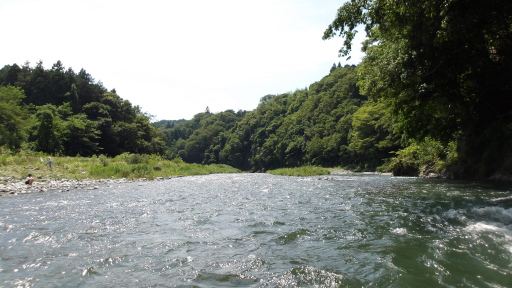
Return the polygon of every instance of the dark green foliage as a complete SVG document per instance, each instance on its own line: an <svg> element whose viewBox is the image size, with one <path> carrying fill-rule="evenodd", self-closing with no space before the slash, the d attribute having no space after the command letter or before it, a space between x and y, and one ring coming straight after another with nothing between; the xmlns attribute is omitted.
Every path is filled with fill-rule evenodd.
<svg viewBox="0 0 512 288"><path fill-rule="evenodd" d="M405 136L420 141L429 136L445 145L454 140L458 141L460 161L456 170L459 175L465 177L487 177L496 172L511 173L510 161L503 157L510 144L510 126L512 122L512 17L512 2L507 0L467 1L421 0L387 1L381 0L353 0L344 4L338 11L337 17L325 32L324 39L339 35L346 38L340 54L346 57L351 49L351 43L358 27L363 26L369 39L364 44L364 49L367 54L360 66L361 87L364 94L387 102L398 121L398 126Z"/></svg>
<svg viewBox="0 0 512 288"><path fill-rule="evenodd" d="M58 128L55 120L56 108L52 105L45 105L37 112L35 116L39 123L36 133L34 134L35 140L35 150L51 154L59 153L62 149L61 142L58 133Z"/></svg>
<svg viewBox="0 0 512 288"><path fill-rule="evenodd" d="M235 113L232 109L227 111L215 114L207 112L196 114L192 120L176 124L174 128L164 129L164 133L167 135L167 139L171 144L169 151L169 158L181 157L185 162L200 163L205 164L222 163L221 159L222 157L221 148L224 144L226 140L224 134L232 128L241 118L244 113Z"/></svg>
<svg viewBox="0 0 512 288"><path fill-rule="evenodd" d="M0 86L19 86L18 84L18 80L20 73L21 75L22 69L16 64L11 65L7 65L1 70L0 71L0 79L2 79L0 82Z"/></svg>
<svg viewBox="0 0 512 288"><path fill-rule="evenodd" d="M25 96L21 89L11 86L4 87L0 86L0 146L6 146L11 149L19 149L26 137L26 133L24 130L24 125L26 114L20 105Z"/></svg>
<svg viewBox="0 0 512 288"><path fill-rule="evenodd" d="M94 121L88 120L86 114L78 114L69 117L65 123L65 129L63 135L63 145L67 155L72 155L91 156L96 154L101 150L97 142L100 137L100 132L96 128L97 125Z"/></svg>
<svg viewBox="0 0 512 288"><path fill-rule="evenodd" d="M74 113L78 113L80 109L78 101L78 91L75 84L73 84L75 83L71 84L71 88L70 92L68 92L64 95L68 97L67 101L69 101Z"/></svg>

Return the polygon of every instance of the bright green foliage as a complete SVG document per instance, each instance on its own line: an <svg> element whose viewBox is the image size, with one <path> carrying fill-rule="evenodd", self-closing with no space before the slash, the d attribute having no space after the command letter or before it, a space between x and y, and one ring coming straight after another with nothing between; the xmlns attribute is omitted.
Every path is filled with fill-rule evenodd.
<svg viewBox="0 0 512 288"><path fill-rule="evenodd" d="M367 102L353 114L352 121L352 128L349 134L349 144L347 148L347 153L353 157L358 159L356 162L365 164L371 167L375 167L382 163L382 160L390 156L390 152L397 148L398 135L389 132L393 130L393 120L389 113L388 108L382 103Z"/></svg>
<svg viewBox="0 0 512 288"><path fill-rule="evenodd" d="M113 158L109 158L104 155L88 157L69 157L55 156L51 159L54 163L52 171L45 163L40 161L41 158L46 159L48 154L26 150L20 152L8 151L9 150L0 152L0 167L3 177L22 180L26 176L27 172L36 175L36 181L39 179L75 179L77 180L95 178L95 179L118 178L141 178L154 179L158 177L162 177L194 175L204 175L216 173L238 173L242 171L222 164L210 165L188 164L178 160L172 161L166 160L157 155L141 155L125 153Z"/></svg>
<svg viewBox="0 0 512 288"><path fill-rule="evenodd" d="M383 163L384 159L390 157L389 151L397 149L396 137L391 131L392 123L388 110L384 104L369 105L359 113L360 117L353 121L353 115L366 102L366 98L359 93L355 66L338 67L320 81L313 84L307 89L301 89L291 93L264 96L255 110L245 113L223 112L218 114L204 113L197 114L192 120L173 124L172 128L163 130L168 137L169 158L179 157L187 162L202 163L224 163L248 171L263 171L284 167L295 167L307 165L330 166L349 166L360 169L372 170ZM356 149L359 141L368 141L371 152ZM364 121L371 121L369 131L350 133L354 128L363 131Z"/></svg>
<svg viewBox="0 0 512 288"><path fill-rule="evenodd" d="M19 148L26 139L25 134L30 134L28 147L51 154L78 155L88 156L100 153L114 156L125 152L138 153L165 153L164 135L150 124L150 117L141 112L139 107L133 107L130 102L119 97L113 89L110 93L102 86L101 82L97 82L83 69L77 74L70 68L66 70L59 60L48 71L40 61L33 69L28 63L21 67L17 65L7 65L0 69L0 84L20 86L25 92L26 98L19 88L1 87L2 91L10 91L9 95L20 95L7 101L0 100L0 109L8 109L0 114L0 132L6 131L0 135L0 145L6 145L12 148ZM23 101L33 115L28 121L24 121Z"/></svg>
<svg viewBox="0 0 512 288"><path fill-rule="evenodd" d="M421 174L427 175L430 173L434 173L445 172L450 165L457 161L456 147L454 142L451 142L446 146L439 142L427 137L422 142L412 141L409 146L397 152L395 157L393 157L387 165L388 170L392 170L395 176L419 176Z"/></svg>
<svg viewBox="0 0 512 288"><path fill-rule="evenodd" d="M102 162L95 165L89 166L85 169L93 178L144 178L153 179L157 177L182 176L185 175L204 175L216 173L237 173L241 171L226 165L204 165L183 163L183 161L170 161L161 159L161 157L154 155L140 155L124 153L108 161L114 163L105 165Z"/></svg>
<svg viewBox="0 0 512 288"><path fill-rule="evenodd" d="M303 167L291 168L281 168L273 170L268 170L267 173L275 175L292 176L307 176L326 175L330 174L329 170L321 167L309 166L301 166Z"/></svg>
<svg viewBox="0 0 512 288"><path fill-rule="evenodd" d="M25 112L20 105L25 96L21 89L11 86L4 87L0 86L0 146L6 146L11 149L15 149L20 148L27 135L24 130Z"/></svg>

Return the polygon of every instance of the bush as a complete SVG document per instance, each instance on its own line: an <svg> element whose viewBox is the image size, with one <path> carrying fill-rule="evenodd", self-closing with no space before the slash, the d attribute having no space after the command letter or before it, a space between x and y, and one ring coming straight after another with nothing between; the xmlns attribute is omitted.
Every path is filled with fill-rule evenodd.
<svg viewBox="0 0 512 288"><path fill-rule="evenodd" d="M183 158L177 157L173 159L172 158L171 162L174 163L178 164L185 163L182 159Z"/></svg>
<svg viewBox="0 0 512 288"><path fill-rule="evenodd" d="M148 163L149 161L149 156L147 155L133 154L126 152L115 157L114 160L116 161L120 161L124 162L128 164L135 164Z"/></svg>
<svg viewBox="0 0 512 288"><path fill-rule="evenodd" d="M215 173L237 173L241 171L227 165L211 165L189 164L185 163L179 158L170 161L162 159L162 157L155 155L139 155L126 153L118 156L113 159L104 155L88 157L51 157L54 164L51 170L46 163L48 155L26 151L15 153L7 150L0 154L0 164L3 176L18 179L23 179L27 173L33 173L40 179L51 177L53 179L75 179L77 180L89 178L103 179L108 178L128 178L132 179L141 178L153 179L157 177L183 176L190 175L203 175Z"/></svg>
<svg viewBox="0 0 512 288"><path fill-rule="evenodd" d="M321 167L313 166L301 166L303 167L291 168L283 168L272 170L268 170L267 173L275 175L294 176L309 176L322 175L326 175L330 174L329 170L326 169Z"/></svg>
<svg viewBox="0 0 512 288"><path fill-rule="evenodd" d="M385 170L392 171L395 176L418 176L422 174L426 175L430 173L443 173L450 164L456 161L457 157L455 142L451 142L445 147L439 142L430 138L425 138L422 142L411 141L409 146L395 153L397 156L390 159L386 165Z"/></svg>
<svg viewBox="0 0 512 288"><path fill-rule="evenodd" d="M98 158L102 166L103 165L105 167L109 165L109 161L107 157L104 155L100 155Z"/></svg>
<svg viewBox="0 0 512 288"><path fill-rule="evenodd" d="M154 178L153 171L151 166L147 164L135 164L131 165L119 164L108 165L110 166L96 165L92 167L88 170L91 176L98 178L112 178L110 177L119 178Z"/></svg>

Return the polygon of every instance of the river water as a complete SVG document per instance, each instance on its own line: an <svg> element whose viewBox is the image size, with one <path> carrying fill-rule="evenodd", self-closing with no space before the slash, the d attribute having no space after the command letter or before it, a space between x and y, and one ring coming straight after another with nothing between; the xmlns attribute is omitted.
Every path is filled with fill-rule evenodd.
<svg viewBox="0 0 512 288"><path fill-rule="evenodd" d="M223 174L176 178L160 181L117 184L93 190L74 190L67 192L50 192L0 197L0 287L512 287L512 204L491 204L492 199L511 196L512 192L508 183L447 181L359 174L306 177L288 177L265 174Z"/></svg>

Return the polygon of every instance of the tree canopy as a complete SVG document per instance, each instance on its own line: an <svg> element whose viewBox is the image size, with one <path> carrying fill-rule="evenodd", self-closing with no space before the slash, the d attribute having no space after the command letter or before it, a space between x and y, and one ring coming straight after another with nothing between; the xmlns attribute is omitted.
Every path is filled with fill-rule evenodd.
<svg viewBox="0 0 512 288"><path fill-rule="evenodd" d="M77 74L70 68L66 69L59 60L49 69L45 69L40 60L34 68L27 62L21 67L16 64L4 66L0 71L0 146L6 146L11 149L28 148L51 154L75 155L88 156L99 154L115 156L125 152L150 154L165 153L164 135L151 125L149 117L141 111L139 106L133 106L128 100L124 100L112 90L111 93L82 68Z"/></svg>
<svg viewBox="0 0 512 288"><path fill-rule="evenodd" d="M206 112L197 114L192 120L181 122L171 122L166 125L158 124L167 136L168 154L169 158L180 157L185 161L205 164L214 163L224 163L243 170L260 171L284 167L293 167L310 164L331 167L341 165L361 170L371 170L383 164L385 159L392 156L389 152L399 148L396 135L392 133L393 120L389 117L389 109L383 104L369 103L356 86L357 78L355 65L330 69L331 73L319 81L314 83L307 89L300 89L290 93L262 96L256 110L235 112L231 110L215 114Z"/></svg>
<svg viewBox="0 0 512 288"><path fill-rule="evenodd" d="M16 149L20 148L26 137L26 132L24 129L24 124L26 117L26 112L22 108L21 104L25 96L21 89L13 86L0 86L0 146L6 146L11 149Z"/></svg>
<svg viewBox="0 0 512 288"><path fill-rule="evenodd" d="M401 130L406 137L421 139L428 137L447 143L455 139L459 144L460 156L473 158L471 154L497 149L496 143L510 143L510 129L506 128L512 121L512 2L503 0L476 1L416 0L390 1L382 0L351 0L340 8L334 21L326 29L323 38L328 39L339 35L345 38L339 56L349 56L354 35L363 28L367 36L363 48L366 54L359 68L361 93L388 103L399 122ZM489 159L480 159L472 164L480 166ZM502 146L496 153L504 153Z"/></svg>

